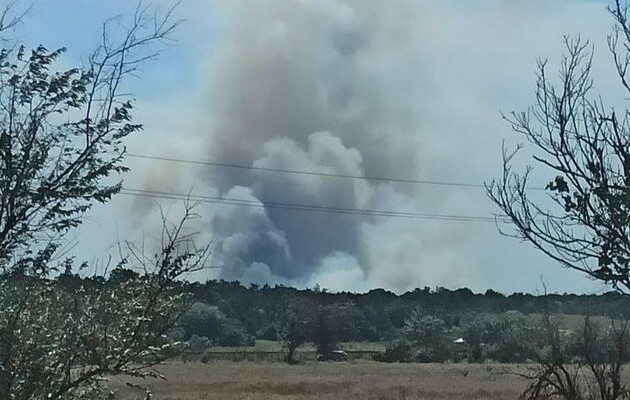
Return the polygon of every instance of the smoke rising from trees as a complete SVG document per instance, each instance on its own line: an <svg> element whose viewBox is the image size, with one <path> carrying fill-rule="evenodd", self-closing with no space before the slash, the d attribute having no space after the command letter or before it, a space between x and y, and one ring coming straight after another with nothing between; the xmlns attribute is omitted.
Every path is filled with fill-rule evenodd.
<svg viewBox="0 0 630 400"><path fill-rule="evenodd" d="M543 2L517 4L485 0L473 8L456 1L415 2L395 1L386 4L370 0L283 1L217 1L211 10L221 22L208 59L204 59L196 105L189 107L179 104L176 114L194 134L173 141L173 135L163 134L166 145L144 152L180 158L217 161L266 168L302 170L344 175L377 176L479 183L494 175L500 163L500 138L510 130L500 119L500 112L528 105L536 57L557 54L562 42L547 39L575 31L601 38L609 29L602 3L580 2L562 7ZM258 283L272 283L360 290L379 286L398 291L425 285L499 287L512 278L495 271L525 249L501 245L494 225L345 215L255 207L241 207L208 204L206 224L199 227L213 237L213 265L222 267L218 277ZM129 185L205 194L263 202L282 202L344 208L487 216L494 211L481 190L453 190L444 187L184 165L152 163L150 169L133 169L143 179L131 178ZM134 219L152 201L135 198ZM531 274L531 288L536 288L544 266ZM175 131L157 123L154 130ZM195 5L194 14L203 14L204 7Z"/></svg>
<svg viewBox="0 0 630 400"><path fill-rule="evenodd" d="M377 9L358 2L256 2L237 1L229 7L237 16L216 70L217 90L212 134L208 146L210 159L231 160L256 167L311 171L342 175L416 177L422 150L416 134L419 125L410 101L406 106L405 95L392 85L392 58L387 56L405 47L405 27L394 29L396 17L404 15L404 7L391 7L396 15L376 13ZM406 235L421 240L423 224L392 223L383 219L316 212L299 212L268 208L264 210L235 209L215 215L210 228L217 237L222 276L231 279L258 279L262 281L309 283L318 280L319 271L328 271L338 258L354 260L354 268L360 268L360 275L368 277L370 269L389 268L370 250L372 241L404 240ZM341 208L388 209L400 202L407 211L418 190L410 185L375 184L365 180L264 172L210 171L208 181L228 198L238 192L262 201L299 203ZM405 247L388 248L392 260L398 258L397 268L405 268ZM373 236L370 232L386 226L392 231L390 238ZM438 232L436 240L450 240ZM355 287L363 282L346 282ZM417 253L414 262L423 256Z"/></svg>

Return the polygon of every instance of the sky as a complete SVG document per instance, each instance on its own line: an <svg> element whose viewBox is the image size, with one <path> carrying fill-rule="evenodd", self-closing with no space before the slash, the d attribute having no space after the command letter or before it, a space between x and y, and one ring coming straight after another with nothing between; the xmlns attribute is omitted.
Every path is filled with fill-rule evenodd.
<svg viewBox="0 0 630 400"><path fill-rule="evenodd" d="M203 203L191 228L213 247L210 268L194 275L191 279L219 278L259 284L282 284L308 288L318 284L333 291L365 291L379 286L399 293L423 286L538 293L546 286L550 292L601 292L606 288L545 258L528 244L500 235L494 223L367 216L294 210L265 206L271 203L305 204L331 208L383 210L421 214L489 216L498 213L481 188L353 179L263 171L259 168L310 171L325 174L482 184L501 174L501 145L516 146L518 140L500 114L524 110L534 101L536 59L549 59L550 68L556 68L562 56L563 35L580 35L593 43L595 92L605 94L613 105L623 105L605 41L613 26L604 1L558 0L182 0L175 14L184 21L175 34L176 41L163 48L159 59L146 64L125 88L135 98L135 118L145 129L126 144L131 154L245 165L259 170L241 170L127 157L131 171L124 178L124 187L245 200L251 207ZM103 20L133 12L134 2L124 1L37 0L17 36L26 43L69 48L61 63L70 66L82 62L97 41ZM90 211L83 226L69 237L78 258L102 265L119 240L138 240L155 247L160 227L157 200L123 195ZM159 200L175 219L182 204ZM160 0L152 4L168 8L169 2Z"/></svg>

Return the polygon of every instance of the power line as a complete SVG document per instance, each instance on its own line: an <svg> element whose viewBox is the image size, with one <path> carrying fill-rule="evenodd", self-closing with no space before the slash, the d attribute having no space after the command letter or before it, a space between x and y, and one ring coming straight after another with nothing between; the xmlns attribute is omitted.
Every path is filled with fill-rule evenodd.
<svg viewBox="0 0 630 400"><path fill-rule="evenodd" d="M287 210L357 215L381 217L389 217L434 220L442 220L464 222L504 223L508 222L506 219L489 217L475 216L453 215L402 212L394 211L367 209L345 208L303 204L295 203L287 203L247 200L248 199L227 198L212 196L190 195L182 193L128 188L123 188L120 193L124 195L153 198L176 200L184 200L188 199L206 203L249 207L268 208Z"/></svg>
<svg viewBox="0 0 630 400"><path fill-rule="evenodd" d="M448 186L474 188L481 188L485 189L485 185L479 184L430 180L419 180L389 177L364 176L329 173L310 171L261 167L256 167L248 165L239 164L204 161L147 155L131 153L125 153L129 157L169 162L191 164L225 168L270 172L316 176L347 179L355 179L403 183ZM540 188L532 188L535 190L543 190Z"/></svg>
<svg viewBox="0 0 630 400"><path fill-rule="evenodd" d="M374 212L367 210L338 210L333 208L329 209L324 207L310 208L302 207L280 206L261 203L256 204L226 200L214 200L192 197L183 194L173 195L163 195L152 193L140 193L124 191L119 194L134 196L164 199L177 200L193 199L200 202L207 203L228 205L263 208L271 208L287 210L319 212L339 214L364 215L367 216L405 218L435 220L442 220L466 222L495 222L493 218L483 217L449 216L435 215L407 215L391 212ZM497 222L504 222L501 219Z"/></svg>

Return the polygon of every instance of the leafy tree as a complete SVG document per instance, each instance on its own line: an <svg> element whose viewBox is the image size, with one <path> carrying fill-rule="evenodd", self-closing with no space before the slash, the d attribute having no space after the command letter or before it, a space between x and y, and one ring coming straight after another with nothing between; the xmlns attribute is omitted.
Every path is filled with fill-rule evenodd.
<svg viewBox="0 0 630 400"><path fill-rule="evenodd" d="M123 140L129 135L140 130L142 126L132 121L132 102L119 93L126 78L133 73L140 63L153 55L150 45L167 39L179 23L172 21L171 11L153 24L148 16L149 8L139 7L119 44L113 44L111 37L112 20L104 24L103 41L89 58L87 66L61 70L55 69L55 63L66 49L50 50L41 45L30 51L21 44L0 50L0 261L3 272L18 270L30 274L44 274L50 267L48 261L66 232L80 224L82 215L96 202L104 203L120 190L121 184L110 179L128 170L122 163L124 151Z"/></svg>
<svg viewBox="0 0 630 400"><path fill-rule="evenodd" d="M468 362L483 362L485 359L485 355L482 348L482 344L486 341L488 334L488 324L476 316L472 320L464 325L463 335L468 347Z"/></svg>
<svg viewBox="0 0 630 400"><path fill-rule="evenodd" d="M139 273L131 269L125 268L116 268L112 270L109 276L108 283L114 285L118 285L128 281L132 281L138 279L140 275Z"/></svg>
<svg viewBox="0 0 630 400"><path fill-rule="evenodd" d="M164 219L161 248L155 257L142 254L132 243L125 246L112 283L101 279L83 280L72 278L72 259L62 262L64 280L55 281L50 278L60 265L55 262L57 250L68 232L80 224L84 213L95 203L105 203L122 188L116 177L128 169L123 165L124 139L143 127L132 120L133 104L121 91L126 79L144 61L157 55L155 45L168 40L179 23L173 16L173 8L161 14L146 6L139 5L127 28L112 19L103 25L102 41L83 67L60 70L57 62L66 49L49 50L42 46L29 50L6 35L20 20L12 2L0 15L0 75L0 398L13 400L110 398L111 394L101 383L104 375L153 376L150 366L160 362L179 346L165 336L190 303L177 278L204 265L208 247L196 248L193 236L184 226L195 215L190 204L186 204L183 217L175 225ZM122 274L126 268L144 271L137 274Z"/></svg>
<svg viewBox="0 0 630 400"><path fill-rule="evenodd" d="M404 336L414 348L417 353L416 357L418 361L427 362L438 362L445 361L449 356L449 333L443 320L433 316L426 315L419 310L415 310L409 317L405 323L404 332Z"/></svg>
<svg viewBox="0 0 630 400"><path fill-rule="evenodd" d="M244 346L253 346L255 343L255 339L246 332L239 320L231 318L222 320L221 331L220 335L215 342L217 344L221 346L237 347Z"/></svg>
<svg viewBox="0 0 630 400"><path fill-rule="evenodd" d="M311 323L312 338L318 353L325 356L329 355L336 348L337 344L338 328L337 307L333 305L319 305L315 311L315 315Z"/></svg>
<svg viewBox="0 0 630 400"><path fill-rule="evenodd" d="M533 354L541 344L543 337L539 324L534 323L531 319L518 312L510 311L497 316L490 322L489 335L491 345L488 356L493 359L502 362L524 362L533 358Z"/></svg>
<svg viewBox="0 0 630 400"><path fill-rule="evenodd" d="M222 318L219 311L216 307L209 306L203 303L195 302L182 317L178 324L183 330L183 339L188 340L193 336L205 337L211 340L220 341L219 338L222 332Z"/></svg>
<svg viewBox="0 0 630 400"><path fill-rule="evenodd" d="M306 340L306 328L307 322L304 315L300 315L300 312L296 311L294 306L289 312L286 324L282 332L282 337L283 345L287 352L286 358L286 362L290 364L296 363L295 354L297 350Z"/></svg>
<svg viewBox="0 0 630 400"><path fill-rule="evenodd" d="M68 290L55 281L39 276L31 276L16 272L0 280L0 398L20 400L98 398L109 393L101 383L104 375L156 376L148 367L159 363L180 349L181 345L169 339L167 334L188 306L190 297L175 278L200 268L206 260L206 250L191 252L179 248L180 235L168 230L165 235L172 239L165 243L153 266L143 265L148 272L135 279L114 284L107 282L86 282L75 290ZM187 221L186 215L177 229Z"/></svg>

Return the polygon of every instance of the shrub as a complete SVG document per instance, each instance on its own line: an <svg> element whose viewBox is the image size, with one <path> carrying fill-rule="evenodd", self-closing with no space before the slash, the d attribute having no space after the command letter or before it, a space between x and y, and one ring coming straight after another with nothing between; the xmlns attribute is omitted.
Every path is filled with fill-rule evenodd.
<svg viewBox="0 0 630 400"><path fill-rule="evenodd" d="M408 363L413 361L412 348L411 344L408 341L400 339L393 342L386 348L385 352L378 353L373 356L374 361L392 363L396 362L403 363Z"/></svg>

